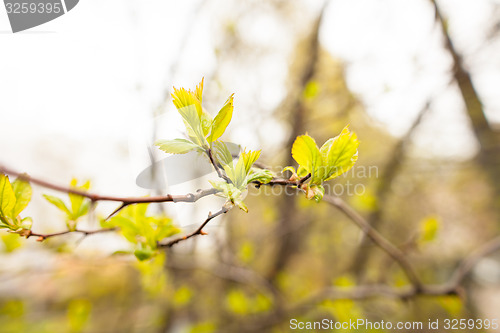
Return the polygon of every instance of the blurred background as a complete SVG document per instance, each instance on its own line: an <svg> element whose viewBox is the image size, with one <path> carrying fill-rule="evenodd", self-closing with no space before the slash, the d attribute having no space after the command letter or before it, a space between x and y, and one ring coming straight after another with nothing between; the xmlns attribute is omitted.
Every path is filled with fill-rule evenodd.
<svg viewBox="0 0 500 333"><path fill-rule="evenodd" d="M330 0L158 1L82 0L71 12L51 22L22 33L10 34L6 12L0 10L0 116L0 164L64 186L74 177L92 182L92 192L124 196L188 193L210 185L202 167L184 168L181 160L166 159L160 167L150 168L153 162L162 161L166 156L151 145L155 140L182 137L183 124L170 99L172 86L192 88L205 77L204 106L213 116L231 93L235 93L235 112L224 139L251 149L262 149L261 162L276 171L294 163L289 152L296 136L308 132L320 144L339 133L347 123L361 141L358 164L350 173L331 182L329 190L350 204L406 255L426 284L446 283L461 260L499 233L500 197L500 0ZM342 321L360 318L376 321L423 321L451 318L500 319L500 256L494 254L480 260L465 280L463 295L403 299L380 297L367 300L325 300L292 314L285 310L329 287L374 284L401 286L409 284L400 268L366 238L354 224L332 207L262 188L249 190L246 201L249 213L234 210L208 225L208 235L181 243L149 261L139 263L133 256L115 255L129 246L119 235L63 236L41 243L0 232L0 332L289 332L291 318L307 321L326 319ZM150 207L151 212L164 212L188 233L224 202L219 198L205 198L194 204L165 204ZM41 196L52 191L34 186L34 197L25 214L34 218L33 231L53 232L65 230L64 217ZM93 214L81 224L89 229L99 227L98 218L110 213L117 206L100 203Z"/></svg>

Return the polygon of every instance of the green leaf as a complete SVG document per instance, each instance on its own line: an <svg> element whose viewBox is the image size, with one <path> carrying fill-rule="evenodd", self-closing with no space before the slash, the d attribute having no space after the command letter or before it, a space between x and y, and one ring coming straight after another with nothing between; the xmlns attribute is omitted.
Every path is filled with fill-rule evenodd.
<svg viewBox="0 0 500 333"><path fill-rule="evenodd" d="M176 234L181 231L172 224L172 220L163 216L146 216L148 204L135 204L127 207L114 216L106 223L105 227L119 227L121 233L128 241L136 246L136 256L141 260L147 259L154 254L157 247L157 242L167 237Z"/></svg>
<svg viewBox="0 0 500 333"><path fill-rule="evenodd" d="M70 202L71 202L72 213L70 218L73 220L79 219L77 218L81 216L81 212L82 212L81 208L85 198L83 196L71 193L69 193ZM70 182L70 187L77 190L82 190L84 191L89 189L90 187L90 182L88 181L81 186L77 186L77 179L72 179L71 184Z"/></svg>
<svg viewBox="0 0 500 333"><path fill-rule="evenodd" d="M201 116L198 115L195 106L191 105L178 109L179 112L183 118L184 123L186 127L186 130L188 135L194 143L202 147L206 146L206 142L201 123Z"/></svg>
<svg viewBox="0 0 500 333"><path fill-rule="evenodd" d="M228 174L228 176L232 181L235 186L240 189L246 186L246 174L245 161L242 153L239 158L236 164L236 165L232 171L232 173L228 173L228 170L225 169Z"/></svg>
<svg viewBox="0 0 500 333"><path fill-rule="evenodd" d="M10 182L7 176L0 174L0 216L9 217L13 218L13 210L16 204L16 198Z"/></svg>
<svg viewBox="0 0 500 333"><path fill-rule="evenodd" d="M205 137L210 133L212 126L213 121L211 115L203 109L202 108L201 123L203 134Z"/></svg>
<svg viewBox="0 0 500 333"><path fill-rule="evenodd" d="M33 224L32 218L30 217L26 217L21 220L21 224L18 226L23 229L30 230Z"/></svg>
<svg viewBox="0 0 500 333"><path fill-rule="evenodd" d="M81 205L79 210L78 212L74 212L75 219L77 219L87 214L90 208L90 206L91 202L88 200Z"/></svg>
<svg viewBox="0 0 500 333"><path fill-rule="evenodd" d="M274 177L271 171L267 170L258 170L251 172L247 177L247 184L252 182L255 181L265 184L269 183Z"/></svg>
<svg viewBox="0 0 500 333"><path fill-rule="evenodd" d="M54 196L43 194L44 198L59 209L65 213L69 216L72 214L61 199Z"/></svg>
<svg viewBox="0 0 500 333"><path fill-rule="evenodd" d="M204 146L205 141L205 130L207 134L210 127L209 115L205 113L205 116L201 104L204 79L200 83L196 88L195 91L188 90L184 88L176 89L178 88L173 88L174 92L172 94L173 102L176 107L183 118L188 134L193 141L200 146ZM202 124L203 120L205 120L206 124Z"/></svg>
<svg viewBox="0 0 500 333"><path fill-rule="evenodd" d="M20 237L18 234L12 233L3 233L0 237L4 245L5 251L8 253L12 252L18 248L22 246L23 243L20 241Z"/></svg>
<svg viewBox="0 0 500 333"><path fill-rule="evenodd" d="M215 141L222 136L230 122L232 117L233 111L233 93L226 101L224 105L218 113L214 120L212 124L212 128L211 133L209 139L210 144Z"/></svg>
<svg viewBox="0 0 500 333"><path fill-rule="evenodd" d="M321 183L321 178L319 172L321 172L322 166L322 160L320 152L313 138L306 134L297 137L292 147L292 156L297 163L305 169L307 173L311 173L311 183Z"/></svg>
<svg viewBox="0 0 500 333"><path fill-rule="evenodd" d="M31 199L32 193L32 189L29 183L20 179L16 179L12 184L13 191L16 198L16 203L13 209L13 217L17 217L27 206Z"/></svg>
<svg viewBox="0 0 500 333"><path fill-rule="evenodd" d="M297 174L299 178L305 177L309 172L302 166L299 166L297 170Z"/></svg>
<svg viewBox="0 0 500 333"><path fill-rule="evenodd" d="M199 100L200 104L202 103L202 95L204 83L204 77L202 77L202 79L198 85L196 87L194 93L195 97Z"/></svg>
<svg viewBox="0 0 500 333"><path fill-rule="evenodd" d="M195 91L188 90L184 88L178 88L173 87L173 91L174 91L171 95L173 99L173 103L179 111L184 108L188 107L193 106L196 111L198 118L201 118L202 112L201 100L201 96L203 88L203 78L199 85L197 86Z"/></svg>
<svg viewBox="0 0 500 333"><path fill-rule="evenodd" d="M214 142L213 145L213 154L216 159L222 166L227 165L232 165L233 161L233 158L231 153L227 146L224 142Z"/></svg>
<svg viewBox="0 0 500 333"><path fill-rule="evenodd" d="M310 187L310 191L311 189L313 195L312 198L313 199L317 202L319 203L323 198L325 191L324 187L321 185L313 185Z"/></svg>
<svg viewBox="0 0 500 333"><path fill-rule="evenodd" d="M241 154L240 158L243 159L245 169L245 173L248 174L249 173L252 166L257 160L260 156L260 152L262 151L258 150L260 151L249 151L247 154L244 150Z"/></svg>
<svg viewBox="0 0 500 333"><path fill-rule="evenodd" d="M144 248L141 248L134 251L134 254L138 260L143 261L149 259L155 255L155 251L148 247Z"/></svg>
<svg viewBox="0 0 500 333"><path fill-rule="evenodd" d="M235 199L237 200L234 200L234 204L240 208L242 210L247 213L248 213L248 209L246 205L244 204L243 200L239 199Z"/></svg>
<svg viewBox="0 0 500 333"><path fill-rule="evenodd" d="M349 170L354 165L358 158L358 153L357 149L359 145L359 142L355 133L349 131L348 125L342 131L340 135L327 141L321 148L321 154L327 166L326 176L325 180L329 180L334 178Z"/></svg>
<svg viewBox="0 0 500 333"><path fill-rule="evenodd" d="M184 154L200 147L192 142L188 140L178 138L180 139L168 140L159 140L155 142L155 145L159 147L163 151L167 153L176 154Z"/></svg>

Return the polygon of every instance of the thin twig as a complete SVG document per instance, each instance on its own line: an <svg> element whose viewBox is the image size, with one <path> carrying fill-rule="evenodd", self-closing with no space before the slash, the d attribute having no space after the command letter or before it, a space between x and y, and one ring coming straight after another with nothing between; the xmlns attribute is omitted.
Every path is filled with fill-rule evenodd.
<svg viewBox="0 0 500 333"><path fill-rule="evenodd" d="M381 234L370 226L370 224L359 214L345 202L338 197L326 195L322 198L326 202L337 208L348 217L378 246L397 262L401 267L414 287L418 291L422 286L420 280L417 275L412 266L406 258L403 252L389 241Z"/></svg>
<svg viewBox="0 0 500 333"><path fill-rule="evenodd" d="M210 161L217 173L218 177L224 180L228 183L232 183L232 182L224 173L222 168L218 162L214 159L212 152L212 151L210 148L206 150L206 152L208 156Z"/></svg>
<svg viewBox="0 0 500 333"><path fill-rule="evenodd" d="M298 180L293 180L278 178L273 179L269 182L267 183L263 183L259 181L253 181L250 183L255 184L255 188L259 188L264 185L271 186L295 186L298 188L311 177L310 173L305 176L301 178Z"/></svg>
<svg viewBox="0 0 500 333"><path fill-rule="evenodd" d="M177 243L188 239L198 235L207 235L207 233L203 231L203 228L213 219L220 215L224 214L230 210L230 208L227 208L223 207L222 209L215 213L214 214L210 213L206 219L196 230L189 234L181 237L179 237L166 243L158 243L158 247L167 247L167 248L171 247Z"/></svg>
<svg viewBox="0 0 500 333"><path fill-rule="evenodd" d="M43 241L48 238L64 235L72 233L80 233L84 235L84 237L95 234L108 232L115 231L118 229L116 228L106 228L108 229L88 230L84 230L78 229L72 230L68 230L60 232L47 234L36 233L31 231L27 232L25 236L26 238L33 237L38 237L36 241Z"/></svg>

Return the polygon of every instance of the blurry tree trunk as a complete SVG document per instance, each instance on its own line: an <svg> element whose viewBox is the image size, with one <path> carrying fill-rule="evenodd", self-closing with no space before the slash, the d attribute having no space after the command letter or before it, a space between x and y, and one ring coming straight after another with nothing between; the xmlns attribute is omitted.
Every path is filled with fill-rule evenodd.
<svg viewBox="0 0 500 333"><path fill-rule="evenodd" d="M304 126L306 114L303 99L303 92L307 84L313 77L315 72L315 68L318 61L320 48L319 41L319 31L327 2L326 2L314 23L312 30L303 48L307 51L306 55L307 58L299 73L299 80L297 85L291 89L287 99L291 105L290 112L291 131L286 146L287 151L290 151L296 137L304 131ZM284 195L281 200L278 207L280 214L278 219L279 223L278 229L282 231L289 231L279 234L284 235L275 241L278 245L277 252L272 261L268 275L269 280L275 280L278 274L286 265L291 257L300 246L300 244L305 238L303 234L299 234L302 229L297 227L297 224L301 222L297 215L298 215L295 196L290 196ZM294 161L291 154L287 154L286 165L293 165Z"/></svg>
<svg viewBox="0 0 500 333"><path fill-rule="evenodd" d="M500 205L500 133L493 130L487 120L481 100L473 84L470 73L464 66L462 58L454 46L448 31L446 22L442 15L436 0L430 0L434 7L435 11L435 18L437 23L441 29L444 39L445 48L449 53L453 61L452 75L459 88L475 135L481 147L478 157L478 161L490 178L492 186L494 190L494 204L498 212Z"/></svg>

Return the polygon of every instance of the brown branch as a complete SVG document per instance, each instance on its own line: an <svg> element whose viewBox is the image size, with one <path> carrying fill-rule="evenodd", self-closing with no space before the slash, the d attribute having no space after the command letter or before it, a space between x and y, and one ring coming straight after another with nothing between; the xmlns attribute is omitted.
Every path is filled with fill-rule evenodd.
<svg viewBox="0 0 500 333"><path fill-rule="evenodd" d="M293 180L277 178L273 179L269 182L267 183L263 183L259 181L254 181L250 183L255 184L255 188L259 188L264 185L271 186L295 186L298 188L311 177L310 173L305 176L301 178L298 180Z"/></svg>
<svg viewBox="0 0 500 333"><path fill-rule="evenodd" d="M84 235L84 237L95 234L115 231L119 228L106 228L108 229L88 230L82 230L78 229L72 230L68 230L60 232L48 234L35 233L30 230L24 235L26 238L33 237L38 237L37 241L41 242L48 238L64 235L72 233L80 233Z"/></svg>
<svg viewBox="0 0 500 333"><path fill-rule="evenodd" d="M79 195L87 198L94 202L101 201L108 201L121 202L123 207L127 205L141 203L181 202L194 202L206 196L218 193L219 191L213 188L202 190L197 190L196 192L183 195L177 195L169 194L160 196L144 197L124 197L100 195L84 191L69 187L66 187L51 183L28 175L24 173L20 173L0 165L0 173L9 174L17 177L23 180L46 188L65 193L69 193Z"/></svg>
<svg viewBox="0 0 500 333"><path fill-rule="evenodd" d="M412 266L406 258L403 252L394 245L376 230L371 227L367 220L366 220L345 202L340 198L328 195L324 195L323 200L326 202L337 208L360 228L375 244L385 252L399 264L416 290L419 290L422 286L421 282Z"/></svg>
<svg viewBox="0 0 500 333"><path fill-rule="evenodd" d="M215 170L217 173L218 177L224 180L228 183L232 183L232 181L224 174L222 166L214 159L212 152L212 151L210 148L206 150L206 152L209 158L210 162L213 166Z"/></svg>
<svg viewBox="0 0 500 333"><path fill-rule="evenodd" d="M377 199L377 204L366 219L373 228L378 229L382 221L383 209L387 201L393 181L399 173L402 167L403 162L406 157L406 152L412 137L412 136L421 123L424 116L430 110L430 102L429 100L420 111L410 128L402 138L397 143L394 147L386 163L375 188L375 196ZM355 253L354 252L351 268L352 273L361 279L363 274L366 263L368 263L371 253L367 246L368 240L364 234Z"/></svg>
<svg viewBox="0 0 500 333"><path fill-rule="evenodd" d="M158 247L164 247L168 248L180 242L188 239L198 235L207 235L207 233L203 231L203 228L213 219L220 215L227 213L230 209L231 208L227 208L223 207L222 209L217 212L213 214L212 215L211 211L206 219L196 230L189 234L181 237L179 237L166 243L158 243Z"/></svg>

